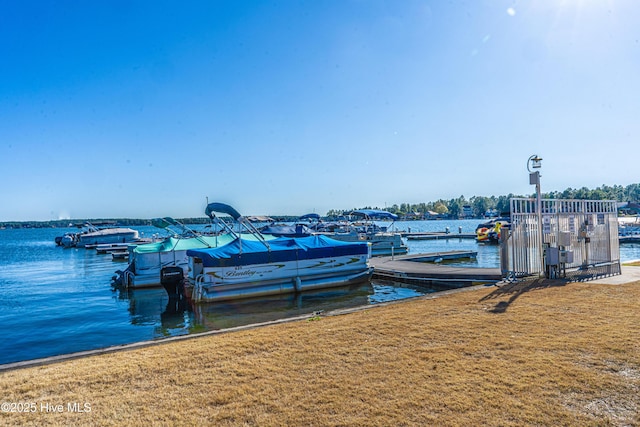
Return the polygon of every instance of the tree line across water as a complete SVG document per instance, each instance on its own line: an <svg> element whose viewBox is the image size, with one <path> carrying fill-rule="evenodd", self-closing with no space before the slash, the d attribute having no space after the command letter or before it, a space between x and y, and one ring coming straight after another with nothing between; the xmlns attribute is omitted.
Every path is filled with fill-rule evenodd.
<svg viewBox="0 0 640 427"><path fill-rule="evenodd" d="M474 196L468 199L463 196L448 200L441 199L433 202L426 202L414 204L408 203L395 204L383 209L403 217L410 215L419 214L416 216L428 217L431 213L435 213L443 217L458 218L463 216L480 217L490 210L494 210L499 214L508 214L510 209L509 200L514 197L535 197L535 194L529 195L516 195L511 194L504 196ZM594 189L583 188L577 189L568 188L563 191L553 191L542 194L542 198L555 199L609 200L614 200L621 202L640 201L640 184L636 183L625 186L619 185L610 186L603 185ZM327 213L327 217L338 217L348 211L332 210ZM463 212L464 207L470 208L470 212Z"/></svg>
<svg viewBox="0 0 640 427"><path fill-rule="evenodd" d="M369 206L344 210L331 210L324 216L333 219L342 217L351 210L360 209L383 209L403 217L411 216L427 218L433 213L445 218L458 218L463 216L474 217L482 217L488 210L493 210L500 214L509 213L509 200L514 197L535 197L535 195L518 195L510 194L499 196L473 196L468 199L463 196L448 200L441 199L433 202L425 202L413 204L409 203L394 204L390 207L382 208ZM594 189L583 188L579 189L568 188L563 191L554 191L541 194L543 198L558 199L615 200L619 202L640 202L640 183L625 186L619 185L610 186L603 185ZM138 226L151 225L151 219L138 219L124 218L122 219L71 219L42 221L22 221L0 222L0 228L63 228L71 225L81 225L87 221L93 223L108 222L122 226ZM205 217L177 219L184 224L206 224L210 220ZM273 219L279 221L295 221L297 216L274 216Z"/></svg>

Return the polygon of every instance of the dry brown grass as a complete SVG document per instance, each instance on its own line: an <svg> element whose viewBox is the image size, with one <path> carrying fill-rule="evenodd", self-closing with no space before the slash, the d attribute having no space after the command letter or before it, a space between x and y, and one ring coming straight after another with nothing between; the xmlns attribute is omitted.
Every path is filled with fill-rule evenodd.
<svg viewBox="0 0 640 427"><path fill-rule="evenodd" d="M381 306L345 315L323 317L212 336L1 373L2 401L65 404L72 402L90 403L90 413L47 413L0 413L0 425L289 425L302 426L490 425L511 426L534 425L640 425L640 283L616 286L579 283L535 282L495 287Z"/></svg>

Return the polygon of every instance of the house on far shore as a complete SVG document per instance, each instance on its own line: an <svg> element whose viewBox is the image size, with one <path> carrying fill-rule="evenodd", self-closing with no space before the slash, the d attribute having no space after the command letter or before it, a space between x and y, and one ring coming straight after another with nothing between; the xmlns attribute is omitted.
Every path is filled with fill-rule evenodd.
<svg viewBox="0 0 640 427"><path fill-rule="evenodd" d="M433 211L427 211L425 214L424 219L433 220L438 219L442 219L443 217L443 215Z"/></svg>
<svg viewBox="0 0 640 427"><path fill-rule="evenodd" d="M474 216L473 210L472 206L468 205L464 205L462 208L462 210L459 217L463 219L464 218L473 218Z"/></svg>
<svg viewBox="0 0 640 427"><path fill-rule="evenodd" d="M405 214L404 214L402 218L404 220L419 220L428 219L425 215L419 212L409 212Z"/></svg>
<svg viewBox="0 0 640 427"><path fill-rule="evenodd" d="M494 218L499 216L499 213L497 209L489 209L484 213L484 217L487 218Z"/></svg>
<svg viewBox="0 0 640 427"><path fill-rule="evenodd" d="M436 212L432 211L426 211L425 213L417 212L409 212L402 215L401 219L409 221L418 220L429 220L446 219L450 217L446 214L440 214Z"/></svg>

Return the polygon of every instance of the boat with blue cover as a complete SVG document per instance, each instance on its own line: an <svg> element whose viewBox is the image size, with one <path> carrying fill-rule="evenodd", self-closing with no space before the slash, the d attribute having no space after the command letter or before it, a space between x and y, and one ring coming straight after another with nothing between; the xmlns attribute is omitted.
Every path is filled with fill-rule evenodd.
<svg viewBox="0 0 640 427"><path fill-rule="evenodd" d="M369 242L342 242L320 234L304 237L280 237L268 240L232 207L219 203L212 203L207 206L206 214L213 218L216 212L230 215L250 233L256 238L250 241L239 234L228 244L214 248L191 249L187 250L189 283L192 287L191 299L195 302L219 301L305 291L347 285L369 279L373 271L368 262L371 255Z"/></svg>
<svg viewBox="0 0 640 427"><path fill-rule="evenodd" d="M398 216L388 211L375 209L362 209L349 212L348 216L353 219L345 229L340 229L329 234L332 238L343 241L354 242L359 241L370 242L372 247L372 256L385 256L404 255L408 253L408 247L404 242L400 233L394 231L394 224ZM390 221L392 223L388 226L377 225L375 221Z"/></svg>
<svg viewBox="0 0 640 427"><path fill-rule="evenodd" d="M218 232L206 234L194 230L172 218L167 217L154 219L151 224L166 231L170 234L159 241L138 245L131 245L127 247L129 264L124 271L117 270L112 282L116 285L121 285L128 288L138 288L157 287L162 284L161 273L163 268L179 267L183 272L183 276L187 275L188 261L186 253L188 249L211 248L225 245L233 241L237 237L228 229L228 225L218 221L211 226ZM242 237L249 240L256 238L251 234L247 234ZM266 237L267 240L275 237Z"/></svg>
<svg viewBox="0 0 640 427"><path fill-rule="evenodd" d="M349 212L346 216L350 219L337 222L323 222L317 213L302 215L294 225L283 224L279 225L271 224L260 229L264 235L271 235L279 237L301 237L313 235L325 235L337 240L352 242L370 242L372 256L385 256L404 255L408 253L408 247L403 240L401 233L394 230L394 224L398 217L394 214L387 211L374 209L362 209ZM390 226L380 225L375 221L390 221Z"/></svg>

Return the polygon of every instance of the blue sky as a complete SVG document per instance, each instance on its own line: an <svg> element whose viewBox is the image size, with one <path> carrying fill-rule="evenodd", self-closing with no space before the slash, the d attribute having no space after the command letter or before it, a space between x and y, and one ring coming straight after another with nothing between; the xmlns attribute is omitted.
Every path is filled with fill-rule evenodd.
<svg viewBox="0 0 640 427"><path fill-rule="evenodd" d="M634 0L444 1L309 0L305 1L25 1L0 3L0 168L4 176L0 221L70 218L173 217L203 217L206 199L229 203L245 215L324 213L328 210L422 202L476 195L532 194L525 163L531 154L543 156L542 191L640 182L640 3Z"/></svg>

